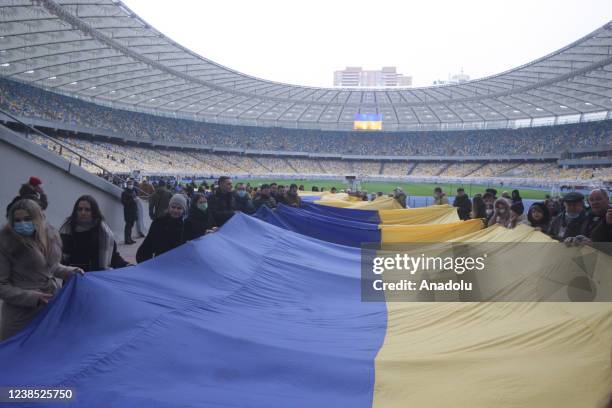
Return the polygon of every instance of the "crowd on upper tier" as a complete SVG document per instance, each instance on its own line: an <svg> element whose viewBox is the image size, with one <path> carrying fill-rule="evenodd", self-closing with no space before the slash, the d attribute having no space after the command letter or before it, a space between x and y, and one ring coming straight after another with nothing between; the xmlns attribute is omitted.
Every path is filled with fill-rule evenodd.
<svg viewBox="0 0 612 408"><path fill-rule="evenodd" d="M447 156L476 155L561 153L569 149L608 145L612 145L612 120L550 127L464 131L401 132L385 133L328 131L254 127L215 124L165 117L109 108L0 78L0 108L19 116L39 118L55 122L111 132L119 136L151 141L173 142L222 147L235 147L258 150L271 150L369 155L443 155Z"/></svg>

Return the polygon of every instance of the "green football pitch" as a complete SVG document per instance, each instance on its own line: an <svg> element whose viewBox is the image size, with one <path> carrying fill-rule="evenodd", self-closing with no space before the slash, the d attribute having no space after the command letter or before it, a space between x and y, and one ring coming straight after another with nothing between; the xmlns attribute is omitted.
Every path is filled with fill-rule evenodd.
<svg viewBox="0 0 612 408"><path fill-rule="evenodd" d="M514 189L508 186L494 185L458 184L440 183L442 184L424 183L381 182L373 181L363 181L360 188L370 193L382 192L386 194L391 193L394 188L400 187L410 196L432 196L435 187L440 187L445 191L448 196L454 196L458 187L463 187L470 197L478 193L484 193L487 188L491 187L497 189L499 197L504 190L509 192ZM274 182L288 186L292 183L299 185L303 184L306 191L311 191L312 186L323 187L327 190L334 186L339 190L348 187L343 180L299 180L301 179L287 180L257 179L249 179L247 180L234 180L234 184L238 182L242 182L249 183L253 186L258 186L264 183L269 183ZM531 199L544 199L547 191L527 189L519 189L522 198Z"/></svg>

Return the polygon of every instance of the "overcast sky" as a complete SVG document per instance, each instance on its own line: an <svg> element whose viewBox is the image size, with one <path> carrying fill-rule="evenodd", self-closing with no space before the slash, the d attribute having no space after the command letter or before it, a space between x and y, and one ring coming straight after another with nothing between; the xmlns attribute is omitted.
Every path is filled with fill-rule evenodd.
<svg viewBox="0 0 612 408"><path fill-rule="evenodd" d="M397 66L398 72L413 76L414 86L427 86L437 79L446 79L450 73L457 73L462 69L474 79L501 72L531 61L565 46L600 27L612 19L612 0L525 0L503 1L481 0L460 1L454 0L317 0L299 1L277 0L173 0L124 0L125 4L151 25L180 44L217 63L255 77L292 84L331 87L333 83L333 72L348 66L361 66L365 69L378 69L383 66Z"/></svg>

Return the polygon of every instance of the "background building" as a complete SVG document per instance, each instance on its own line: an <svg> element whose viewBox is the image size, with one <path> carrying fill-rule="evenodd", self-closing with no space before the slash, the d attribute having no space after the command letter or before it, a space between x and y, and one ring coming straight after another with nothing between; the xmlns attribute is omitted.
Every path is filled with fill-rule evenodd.
<svg viewBox="0 0 612 408"><path fill-rule="evenodd" d="M445 80L441 79L433 81L432 85L444 85L459 84L467 82L470 80L470 76L464 73L462 68L461 72L457 74L450 74L448 75L448 79Z"/></svg>
<svg viewBox="0 0 612 408"><path fill-rule="evenodd" d="M380 70L363 70L362 67L347 67L343 70L334 72L334 86L345 87L408 87L412 85L412 77L397 73L396 67L384 67Z"/></svg>

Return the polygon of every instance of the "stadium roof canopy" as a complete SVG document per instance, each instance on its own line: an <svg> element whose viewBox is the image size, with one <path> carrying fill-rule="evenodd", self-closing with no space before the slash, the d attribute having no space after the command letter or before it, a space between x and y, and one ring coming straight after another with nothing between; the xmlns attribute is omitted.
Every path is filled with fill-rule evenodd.
<svg viewBox="0 0 612 408"><path fill-rule="evenodd" d="M118 0L3 0L0 7L0 76L112 107L218 123L324 129L352 129L355 113L382 113L385 130L421 130L491 128L554 124L612 118L612 22L560 50L527 64L499 74L457 85L416 88L357 89L304 87L263 80L240 73L204 58L174 42L150 26Z"/></svg>

